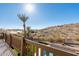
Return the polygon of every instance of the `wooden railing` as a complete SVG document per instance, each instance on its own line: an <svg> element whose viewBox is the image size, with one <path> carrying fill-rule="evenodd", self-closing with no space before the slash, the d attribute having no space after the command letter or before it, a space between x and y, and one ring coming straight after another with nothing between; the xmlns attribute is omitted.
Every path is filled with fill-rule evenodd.
<svg viewBox="0 0 79 59"><path fill-rule="evenodd" d="M25 39L22 37L15 34L5 33L4 32L5 42L7 42L8 43L10 47L17 49L19 51L20 55L34 56L46 56L44 55L49 56L49 55L60 56L70 56L77 55L79 54L75 54L75 50L71 49L69 50L68 48L67 51L60 49L54 47L57 45L50 46L52 45L42 43L41 41L41 43L39 42L34 41L29 39ZM61 48L63 47L58 47ZM65 49L64 47L63 49Z"/></svg>
<svg viewBox="0 0 79 59"><path fill-rule="evenodd" d="M5 42L7 42L10 47L13 48L14 48L21 53L21 42L23 38L23 37L18 36L14 34L7 33L3 33L5 34Z"/></svg>

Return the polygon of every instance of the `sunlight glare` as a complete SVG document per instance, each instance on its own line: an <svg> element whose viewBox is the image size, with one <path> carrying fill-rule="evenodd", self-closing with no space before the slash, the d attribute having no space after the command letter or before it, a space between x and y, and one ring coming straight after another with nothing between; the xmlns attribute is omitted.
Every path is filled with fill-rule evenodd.
<svg viewBox="0 0 79 59"><path fill-rule="evenodd" d="M25 10L29 13L31 13L35 11L35 6L32 4L26 4L25 6Z"/></svg>

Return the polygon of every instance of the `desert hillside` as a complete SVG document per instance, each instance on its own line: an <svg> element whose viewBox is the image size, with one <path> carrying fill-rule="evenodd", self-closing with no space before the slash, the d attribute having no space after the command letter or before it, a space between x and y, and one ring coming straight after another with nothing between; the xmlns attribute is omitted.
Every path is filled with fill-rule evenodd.
<svg viewBox="0 0 79 59"><path fill-rule="evenodd" d="M44 29L38 30L34 33L32 35L34 39L43 40L53 42L54 41L58 42L62 42L66 39L75 40L79 41L79 23L75 23L77 24L66 24L58 26L52 26Z"/></svg>

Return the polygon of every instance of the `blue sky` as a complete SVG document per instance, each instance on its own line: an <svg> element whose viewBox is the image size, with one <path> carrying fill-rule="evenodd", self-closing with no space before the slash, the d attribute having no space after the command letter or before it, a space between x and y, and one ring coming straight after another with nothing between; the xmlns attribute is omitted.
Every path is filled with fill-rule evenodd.
<svg viewBox="0 0 79 59"><path fill-rule="evenodd" d="M29 13L23 9L26 8L24 6L28 4L13 4L9 3L11 4L0 4L0 28L22 28L22 23L17 16L17 14L20 14L18 13L23 14L27 14L25 15L30 17L29 18L27 22L26 21L26 26L29 26L33 29L38 29L45 28L51 26L59 25L68 24L75 23L79 23L79 4L75 3L77 4L63 4L65 3L61 4L55 4L57 3L47 4L46 3L42 4L41 3L39 4L32 4L35 5L35 11L31 13Z"/></svg>

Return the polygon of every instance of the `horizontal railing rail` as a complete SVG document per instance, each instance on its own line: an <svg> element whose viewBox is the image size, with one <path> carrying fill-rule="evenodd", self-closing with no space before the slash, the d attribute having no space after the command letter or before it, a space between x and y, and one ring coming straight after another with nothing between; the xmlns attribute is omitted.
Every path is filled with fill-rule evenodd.
<svg viewBox="0 0 79 59"><path fill-rule="evenodd" d="M44 44L37 42L27 39L26 38L26 43L34 46L38 48L37 49L39 48L43 51L40 51L41 55L44 55L44 50L45 50L50 53L53 53L53 55L59 55L57 56L61 55L65 56L66 55L78 55L76 54L75 54L75 50L73 49L71 49L63 47L60 46L60 47L59 46L54 44L54 46L52 46L48 44L49 45L45 44ZM65 50L60 50L63 48L68 50L67 51ZM57 47L62 48L61 49L55 48ZM54 47L55 45L56 47ZM72 51L72 52L71 53L71 51ZM37 55L38 55L38 54L37 53Z"/></svg>

